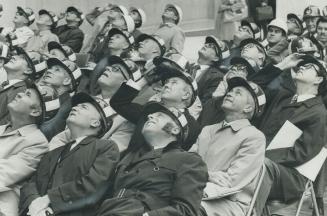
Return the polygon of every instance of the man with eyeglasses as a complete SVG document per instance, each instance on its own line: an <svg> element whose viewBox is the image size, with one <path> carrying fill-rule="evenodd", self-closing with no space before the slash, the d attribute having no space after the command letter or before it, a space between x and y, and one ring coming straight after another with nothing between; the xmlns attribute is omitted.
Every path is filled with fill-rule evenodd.
<svg viewBox="0 0 327 216"><path fill-rule="evenodd" d="M183 14L182 10L178 5L174 4L167 4L162 15L162 23L154 34L157 35L165 41L165 45L167 50L172 49L178 52L178 53L182 53L183 49L184 49L185 37L184 31L177 25L182 21Z"/></svg>
<svg viewBox="0 0 327 216"><path fill-rule="evenodd" d="M267 109L256 126L265 134L268 147L274 137L286 121L290 122L303 132L295 142L293 147L287 147L265 151L267 159L265 163L267 168L267 177L264 181L265 188L259 196L258 200L262 201L262 207L267 199L278 200L285 202L291 202L300 198L304 190L307 179L295 170L296 167L308 161L317 155L325 144L326 138L326 109L322 99L323 94L326 90L326 68L322 62L309 55L300 55L296 53L286 57L280 64L267 66L266 71L268 76L277 75L282 73L288 69L291 69L291 73L296 89L292 90L287 86L282 85L279 89L269 89L266 85L270 82L269 78L255 79L258 84L263 87L267 96Z"/></svg>
<svg viewBox="0 0 327 216"><path fill-rule="evenodd" d="M230 49L230 55L228 58L224 59L223 64L224 65L229 68L229 64L232 58L235 57L239 57L241 52L240 51L240 42L246 39L251 38L258 40L260 39L260 28L255 23L246 21L247 20L242 20L241 23L241 25L238 30L235 34L233 40L228 43L228 45Z"/></svg>
<svg viewBox="0 0 327 216"><path fill-rule="evenodd" d="M57 28L53 29L53 33L57 35L61 44L64 44L70 47L77 53L81 50L83 43L84 38L84 34L82 30L78 27L83 23L84 17L84 16L82 12L76 8L72 6L73 7L68 7L66 11L66 24L57 27Z"/></svg>
<svg viewBox="0 0 327 216"><path fill-rule="evenodd" d="M254 69L256 71L258 71L265 66L267 56L266 51L262 44L258 41L254 39L250 38L248 39L242 40L240 44L241 50L241 57L246 59L251 65Z"/></svg>
<svg viewBox="0 0 327 216"><path fill-rule="evenodd" d="M224 75L223 80L221 80L216 89L212 94L212 98L208 100L204 105L203 103L203 109L197 121L199 122L201 129L205 126L215 124L225 119L225 113L221 110L221 106L223 99L226 94L228 90L228 80L229 80L235 77L240 77L246 80L248 76L251 76L256 73L251 65L246 59L239 57L235 57L231 59L230 66L227 73Z"/></svg>
<svg viewBox="0 0 327 216"><path fill-rule="evenodd" d="M288 44L287 37L288 29L286 21L278 18L273 20L268 24L268 28L267 39L268 45L265 47L267 51L268 61L274 63L272 64L276 64L280 62L289 54L288 52L288 48L289 42Z"/></svg>
<svg viewBox="0 0 327 216"><path fill-rule="evenodd" d="M25 8L17 7L17 11L13 20L14 26L15 27L6 27L2 29L1 28L0 37L0 41L5 42L7 42L13 46L18 46L24 48L25 48L28 41L34 34L34 33L29 26L34 22L35 18L34 11L30 8Z"/></svg>
<svg viewBox="0 0 327 216"><path fill-rule="evenodd" d="M227 45L213 36L207 36L205 40L204 46L198 51L198 55L197 64L191 65L189 71L191 75L196 81L198 85L198 95L202 103L204 103L211 98L213 93L217 87L219 82L222 80L224 75L221 68L220 68L222 60L227 57L229 51Z"/></svg>

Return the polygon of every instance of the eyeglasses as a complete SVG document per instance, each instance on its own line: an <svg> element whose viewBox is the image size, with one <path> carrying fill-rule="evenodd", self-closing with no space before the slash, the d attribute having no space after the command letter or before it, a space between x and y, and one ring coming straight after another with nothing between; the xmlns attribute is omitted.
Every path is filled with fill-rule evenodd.
<svg viewBox="0 0 327 216"><path fill-rule="evenodd" d="M108 70L114 73L121 73L126 80L128 80L128 79L123 70L118 66L108 66L107 65L106 70Z"/></svg>

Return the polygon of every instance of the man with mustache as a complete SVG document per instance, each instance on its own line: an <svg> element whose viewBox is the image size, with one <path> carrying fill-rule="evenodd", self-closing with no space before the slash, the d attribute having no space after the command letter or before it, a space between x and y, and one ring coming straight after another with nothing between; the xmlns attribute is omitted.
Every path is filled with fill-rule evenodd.
<svg viewBox="0 0 327 216"><path fill-rule="evenodd" d="M306 26L307 29L304 31L303 36L308 37L310 37L314 35L316 31L317 21L321 15L319 7L318 7L314 5L308 5L310 6L306 7L303 13L303 21L305 22Z"/></svg>

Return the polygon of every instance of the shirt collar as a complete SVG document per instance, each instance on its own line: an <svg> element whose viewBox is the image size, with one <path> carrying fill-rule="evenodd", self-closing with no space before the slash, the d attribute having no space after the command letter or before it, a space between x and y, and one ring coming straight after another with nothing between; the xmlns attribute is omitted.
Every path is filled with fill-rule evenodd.
<svg viewBox="0 0 327 216"><path fill-rule="evenodd" d="M87 136L83 136L76 138L76 139L74 144L77 145L84 140Z"/></svg>
<svg viewBox="0 0 327 216"><path fill-rule="evenodd" d="M207 69L211 66L207 65L199 65L200 67L201 72L202 71Z"/></svg>
<svg viewBox="0 0 327 216"><path fill-rule="evenodd" d="M6 134L5 135L7 135L14 134L18 132L21 136L27 136L34 132L34 131L38 129L37 125L35 124L28 124L30 125L26 125L11 132ZM7 125L0 126L0 134L3 135L4 135L4 134L3 134L8 127L12 127L11 126L10 124L5 124Z"/></svg>
<svg viewBox="0 0 327 216"><path fill-rule="evenodd" d="M173 23L163 23L159 26L161 27L165 26L169 27L173 27L177 25Z"/></svg>
<svg viewBox="0 0 327 216"><path fill-rule="evenodd" d="M251 124L248 119L238 119L240 120L231 121L233 122L228 122L224 120L220 123L220 127L217 129L220 130L223 126L227 127L225 126L229 126L233 129L232 130L236 132L243 128L248 127L246 126L251 126Z"/></svg>
<svg viewBox="0 0 327 216"><path fill-rule="evenodd" d="M302 102L315 97L315 95L311 94L303 94L301 95L297 95L297 100L298 104L300 102Z"/></svg>

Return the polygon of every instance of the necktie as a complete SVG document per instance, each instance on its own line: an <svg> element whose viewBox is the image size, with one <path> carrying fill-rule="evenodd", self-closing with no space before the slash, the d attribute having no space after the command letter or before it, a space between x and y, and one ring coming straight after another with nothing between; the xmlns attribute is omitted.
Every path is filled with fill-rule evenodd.
<svg viewBox="0 0 327 216"><path fill-rule="evenodd" d="M65 147L61 153L59 160L60 163L66 155L70 152L71 147L75 142L76 144L76 140L72 141L66 144Z"/></svg>

